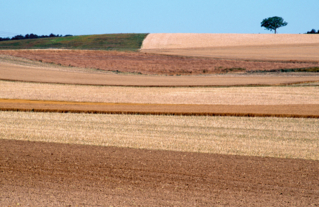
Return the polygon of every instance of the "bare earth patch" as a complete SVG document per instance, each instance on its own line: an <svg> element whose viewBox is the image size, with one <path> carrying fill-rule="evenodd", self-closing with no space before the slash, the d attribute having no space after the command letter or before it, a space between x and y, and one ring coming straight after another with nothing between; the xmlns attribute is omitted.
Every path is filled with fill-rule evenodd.
<svg viewBox="0 0 319 207"><path fill-rule="evenodd" d="M0 201L3 206L103 206L107 205L114 206L257 206L316 206L319 201L318 189L319 183L318 176L319 162L310 160L269 158L223 155L200 153L191 153L153 150L142 150L125 148L90 146L7 140L0 139L0 180L1 186Z"/></svg>

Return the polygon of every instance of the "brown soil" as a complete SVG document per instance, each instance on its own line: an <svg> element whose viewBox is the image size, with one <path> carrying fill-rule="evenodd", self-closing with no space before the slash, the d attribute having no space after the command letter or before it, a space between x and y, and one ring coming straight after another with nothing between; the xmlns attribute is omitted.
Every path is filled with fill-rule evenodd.
<svg viewBox="0 0 319 207"><path fill-rule="evenodd" d="M72 84L89 85L99 85L122 86L168 86L172 87L177 86L223 86L268 85L284 85L298 83L319 81L319 76L315 74L306 75L298 73L297 75L286 75L282 74L278 75L261 75L243 76L239 75L205 76L154 76L132 75L109 74L105 73L99 73L95 71L82 72L70 70L71 71L60 70L56 68L44 67L32 67L21 65L17 65L6 63L0 63L0 80L11 80L31 82Z"/></svg>
<svg viewBox="0 0 319 207"><path fill-rule="evenodd" d="M285 117L308 118L319 118L319 104L297 105L228 105L199 105L189 104L185 105L181 104L149 104L99 103L77 102L49 101L14 100L10 99L0 99L0 110L5 111L29 111L40 112L81 113L97 113L120 114L142 114L165 115L174 115L221 116L238 116L261 117Z"/></svg>
<svg viewBox="0 0 319 207"><path fill-rule="evenodd" d="M101 206L110 205L131 206L135 205L152 206L223 206L227 205L236 206L314 206L319 205L319 162L308 160L252 157L196 153L131 149L127 148L105 147L61 144L7 140L0 140L0 184L1 188L0 201L2 206L30 205L35 206Z"/></svg>
<svg viewBox="0 0 319 207"><path fill-rule="evenodd" d="M254 61L232 60L197 57L167 56L163 55L133 52L101 51L69 50L1 50L0 54L30 59L47 63L53 63L58 65L88 68L93 68L106 71L124 72L146 74L179 75L217 74L222 73L228 73L267 70L272 70L298 68L319 67L319 62L306 62L290 61L286 62L278 61Z"/></svg>

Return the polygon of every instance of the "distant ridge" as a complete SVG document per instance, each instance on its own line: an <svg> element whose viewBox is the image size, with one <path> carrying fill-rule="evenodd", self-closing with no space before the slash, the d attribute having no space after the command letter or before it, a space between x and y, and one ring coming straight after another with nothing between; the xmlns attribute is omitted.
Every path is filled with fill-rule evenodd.
<svg viewBox="0 0 319 207"><path fill-rule="evenodd" d="M4 41L0 42L0 49L46 49L50 48L59 49L77 49L100 50L116 50L131 51L135 51L139 50L145 37L147 36L147 34L133 33L127 34L113 34L91 35L76 36L60 37L48 38L32 39L16 40Z"/></svg>

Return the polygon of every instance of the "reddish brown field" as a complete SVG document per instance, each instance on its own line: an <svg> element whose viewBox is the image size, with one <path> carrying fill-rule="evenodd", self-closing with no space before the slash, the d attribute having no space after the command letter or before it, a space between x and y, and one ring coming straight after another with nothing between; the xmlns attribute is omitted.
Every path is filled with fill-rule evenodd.
<svg viewBox="0 0 319 207"><path fill-rule="evenodd" d="M207 116L236 116L259 117L284 117L307 118L319 118L319 104L308 104L266 105L208 105L200 104L202 105L190 104L141 104L119 103L99 103L56 101L40 101L22 100L0 99L0 110L5 111L31 111L38 112L83 113L131 114L171 115L184 115Z"/></svg>
<svg viewBox="0 0 319 207"><path fill-rule="evenodd" d="M126 148L90 146L7 140L0 139L0 202L2 206L106 206L238 206L315 206L319 204L319 181L318 177L319 161L292 159L268 158L180 152L132 149Z"/></svg>
<svg viewBox="0 0 319 207"><path fill-rule="evenodd" d="M291 61L254 61L238 60L216 59L200 57L173 56L154 54L131 52L101 51L69 50L1 50L0 54L14 56L47 63L53 63L58 65L88 68L93 68L101 70L127 73L155 74L168 75L187 75L210 74L215 74L231 72L242 72L266 70L273 70L297 68L319 67L319 62Z"/></svg>

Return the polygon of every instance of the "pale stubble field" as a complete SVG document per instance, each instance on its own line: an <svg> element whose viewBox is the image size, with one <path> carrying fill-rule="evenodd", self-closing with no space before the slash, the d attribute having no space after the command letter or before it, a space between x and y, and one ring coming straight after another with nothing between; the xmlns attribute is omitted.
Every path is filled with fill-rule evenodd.
<svg viewBox="0 0 319 207"><path fill-rule="evenodd" d="M157 34L149 34L143 43L142 51L148 53L187 56L193 56L217 58L232 59L258 60L281 61L319 61L319 38L317 35L301 34L221 34L189 34L185 33L181 34L174 34L161 33Z"/></svg>
<svg viewBox="0 0 319 207"><path fill-rule="evenodd" d="M319 119L269 118L230 117L182 116L164 116L142 115L72 114L50 113L12 112L0 112L0 139L7 139L75 144L124 147L144 149L171 150L176 151L209 153L253 156L308 159L319 160L319 142L318 138L319 130Z"/></svg>
<svg viewBox="0 0 319 207"><path fill-rule="evenodd" d="M114 103L131 103L154 104L206 104L213 105L217 104L230 105L276 105L299 104L319 104L319 90L318 86L305 84L304 85L279 87L274 86L268 87L177 87L127 87L105 86L85 86L71 85L53 84L31 83L22 82L0 81L0 99L16 99L39 100L89 102Z"/></svg>
<svg viewBox="0 0 319 207"><path fill-rule="evenodd" d="M1 130L0 137L4 139L10 139L92 145L111 146L193 152L256 156L309 159L318 160L319 151L318 144L319 123L317 119L264 118L230 117L163 116L141 115L109 115L42 113L6 112L0 112ZM140 87L86 86L0 81L0 99L18 99L87 102L114 103L186 104L200 104L249 105L265 105L306 104L319 104L319 91L318 86L305 84L297 86L273 87L180 87L174 88L162 87L158 88Z"/></svg>

